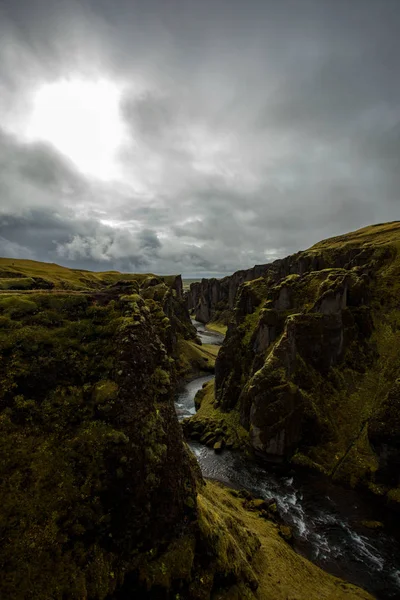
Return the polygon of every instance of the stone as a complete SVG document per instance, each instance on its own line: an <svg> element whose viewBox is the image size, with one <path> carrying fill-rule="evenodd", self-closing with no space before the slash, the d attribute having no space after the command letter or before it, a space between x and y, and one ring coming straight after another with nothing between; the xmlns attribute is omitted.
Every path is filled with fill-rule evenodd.
<svg viewBox="0 0 400 600"><path fill-rule="evenodd" d="M375 530L378 529L382 529L384 528L384 524L382 522L378 521L367 520L363 520L360 524L365 527L369 529Z"/></svg>
<svg viewBox="0 0 400 600"><path fill-rule="evenodd" d="M262 499L254 499L250 501L249 501L246 507L250 510L259 511L264 510L268 510L269 506L268 502L266 500Z"/></svg>
<svg viewBox="0 0 400 600"><path fill-rule="evenodd" d="M286 542L291 543L293 540L293 535L291 527L287 525L280 525L278 530L279 534Z"/></svg>
<svg viewBox="0 0 400 600"><path fill-rule="evenodd" d="M222 452L224 445L223 439L215 443L213 447L214 450L217 454Z"/></svg>

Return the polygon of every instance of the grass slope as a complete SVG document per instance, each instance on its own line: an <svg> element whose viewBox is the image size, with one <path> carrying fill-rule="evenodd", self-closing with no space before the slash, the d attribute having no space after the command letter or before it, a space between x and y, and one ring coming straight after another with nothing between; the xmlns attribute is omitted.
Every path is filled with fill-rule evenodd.
<svg viewBox="0 0 400 600"><path fill-rule="evenodd" d="M231 533L234 543L233 548L229 548L231 566L241 558L243 562L251 547L251 540L258 539L259 547L255 551L249 562L252 574L258 584L257 590L251 591L242 584L232 586L229 590L214 595L215 600L372 600L372 596L367 592L327 573L298 554L279 536L279 527L272 522L261 518L258 512L246 510L241 499L233 492L221 484L208 481L204 489L200 491L198 497L201 527L207 518L214 540L219 543L219 536L222 531L227 539ZM247 532L247 538L238 539L234 532L238 528L243 532Z"/></svg>
<svg viewBox="0 0 400 600"><path fill-rule="evenodd" d="M227 325L219 322L208 322L206 326L206 328L212 331L214 331L223 335L225 335L227 331Z"/></svg>
<svg viewBox="0 0 400 600"><path fill-rule="evenodd" d="M15 289L15 286L22 290L30 289L35 279L40 278L37 287L42 287L47 284L56 289L81 290L101 288L107 285L111 285L120 280L134 280L140 283L150 277L154 277L154 274L143 274L121 273L117 271L112 271L96 272L84 270L67 268L57 264L28 260L8 258L0 258L0 290ZM168 284L176 276L159 277Z"/></svg>

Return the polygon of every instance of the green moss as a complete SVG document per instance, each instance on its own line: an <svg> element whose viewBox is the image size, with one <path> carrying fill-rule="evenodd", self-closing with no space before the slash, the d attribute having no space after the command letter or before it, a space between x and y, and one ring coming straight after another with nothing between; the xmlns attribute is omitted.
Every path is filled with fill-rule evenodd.
<svg viewBox="0 0 400 600"><path fill-rule="evenodd" d="M152 285L142 290L142 295L144 299L151 299L157 302L163 302L166 295L169 290L168 286L163 282L153 285Z"/></svg>
<svg viewBox="0 0 400 600"><path fill-rule="evenodd" d="M105 405L110 406L117 397L118 393L118 386L114 381L104 380L95 385L93 391L93 398L94 402L98 405L102 405L102 408L104 411Z"/></svg>
<svg viewBox="0 0 400 600"><path fill-rule="evenodd" d="M134 313L140 313L140 309L144 306L144 300L139 294L135 293L134 294L124 295L120 297L120 302L122 302L126 304L133 312Z"/></svg>
<svg viewBox="0 0 400 600"><path fill-rule="evenodd" d="M323 598L331 598L337 600L372 600L372 596L363 590L326 573L295 552L287 542L283 540L279 533L279 526L264 518L260 518L259 513L253 509L252 504L244 502L240 497L220 484L210 481L201 490L198 497L200 530L215 557L209 568L216 571L220 581L223 574L230 583L226 588L214 587L212 598L245 600L246 598L263 600L269 598L276 600L286 600L291 597L300 600L319 600Z"/></svg>
<svg viewBox="0 0 400 600"><path fill-rule="evenodd" d="M178 580L180 584L191 579L191 575L195 556L195 547L196 541L194 535L186 535L185 537L173 541L166 550L157 559L144 563L140 569L140 578L145 584L148 591L156 586L169 590L173 587L174 581Z"/></svg>
<svg viewBox="0 0 400 600"><path fill-rule="evenodd" d="M2 311L3 315L6 315L16 319L32 313L36 311L38 307L33 301L28 299L28 298L16 296L7 296L3 297L0 297L0 311Z"/></svg>
<svg viewBox="0 0 400 600"><path fill-rule="evenodd" d="M295 452L295 453L291 458L291 463L301 467L305 467L313 470L318 471L324 475L329 475L329 473L322 465L317 462L312 460L310 457L299 452Z"/></svg>
<svg viewBox="0 0 400 600"><path fill-rule="evenodd" d="M248 448L249 438L248 432L243 427L240 422L240 414L236 411L224 412L220 411L215 401L214 388L214 379L204 385L195 398L195 403L197 407L197 413L186 422L184 426L189 435L192 433L201 431L202 435L202 439L208 436L209 443L213 446L215 442L223 440L224 444L231 448L237 449L239 448L244 449Z"/></svg>
<svg viewBox="0 0 400 600"><path fill-rule="evenodd" d="M400 487L398 488L394 488L389 491L387 495L389 501L394 503L398 505L400 505Z"/></svg>
<svg viewBox="0 0 400 600"><path fill-rule="evenodd" d="M215 361L219 350L218 346L207 344L200 345L190 340L180 338L178 342L177 355L177 367L180 374L187 376L192 376L200 372L214 372L215 366Z"/></svg>
<svg viewBox="0 0 400 600"><path fill-rule="evenodd" d="M158 386L162 387L169 386L170 384L170 377L168 373L159 367L157 367L155 371L153 376L154 380L154 383Z"/></svg>
<svg viewBox="0 0 400 600"><path fill-rule="evenodd" d="M242 343L246 346L250 341L259 322L261 310L262 310L262 306L258 306L254 312L246 316L244 322L240 327L240 328L244 333L242 340Z"/></svg>
<svg viewBox="0 0 400 600"><path fill-rule="evenodd" d="M206 326L206 328L212 331L214 331L223 335L225 335L227 331L227 325L223 323L217 322L208 322Z"/></svg>

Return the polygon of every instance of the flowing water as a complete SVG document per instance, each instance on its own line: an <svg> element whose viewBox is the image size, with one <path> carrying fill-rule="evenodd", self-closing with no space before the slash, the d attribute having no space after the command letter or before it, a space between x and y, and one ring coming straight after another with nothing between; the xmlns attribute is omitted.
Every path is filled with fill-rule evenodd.
<svg viewBox="0 0 400 600"><path fill-rule="evenodd" d="M192 324L196 327L198 335L202 342L202 343L207 344L222 345L224 338L222 334L209 330L208 330L204 324L194 320L192 320Z"/></svg>
<svg viewBox="0 0 400 600"><path fill-rule="evenodd" d="M337 486L320 475L297 470L289 472L277 471L247 460L238 453L225 450L222 454L215 454L213 450L196 442L190 442L190 446L198 461L205 477L216 479L229 485L245 489L258 497L267 499L275 498L282 518L293 528L296 550L329 572L366 589L381 600L400 600L400 531L398 515L391 514L379 504L357 492ZM179 419L195 414L194 397L205 382L214 376L207 375L188 383L175 399ZM222 343L223 336L210 332L195 322L200 337L204 343ZM384 521L385 530L371 530L362 525L361 521Z"/></svg>

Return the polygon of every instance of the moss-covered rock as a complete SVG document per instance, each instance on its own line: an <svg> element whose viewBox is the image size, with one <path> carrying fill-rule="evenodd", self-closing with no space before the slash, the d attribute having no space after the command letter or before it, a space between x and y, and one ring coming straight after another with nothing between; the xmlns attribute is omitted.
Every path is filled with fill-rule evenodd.
<svg viewBox="0 0 400 600"><path fill-rule="evenodd" d="M200 441L206 445L214 447L217 442L221 444L217 449L218 451L225 447L229 449L239 449L246 450L248 447L248 432L240 425L240 416L238 411L220 412L216 403L214 392L214 381L212 380L204 384L195 397L195 404L197 408L196 414L192 417L185 419L182 424L183 429L185 436L191 439Z"/></svg>
<svg viewBox="0 0 400 600"><path fill-rule="evenodd" d="M179 538L192 539L196 522L196 487L192 461L184 444L174 410L173 393L178 371L166 348L174 348L174 334L161 304L154 303L150 310L137 286L122 286L104 294L39 293L27 296L7 295L0 296L0 316L3 322L0 331L0 455L0 493L1 569L0 596L10 598L60 599L64 597L102 599L129 585L132 593L164 584L170 589L183 573L172 568ZM168 578L156 578L157 561L167 566Z"/></svg>
<svg viewBox="0 0 400 600"><path fill-rule="evenodd" d="M367 228L354 233L324 241L308 250L242 275L235 274L228 280L201 282L201 293L213 319L213 298L224 296L226 309L231 309L232 319L216 362L215 393L215 415L232 412L240 415L241 425L248 431L252 447L267 460L287 461L317 469L350 486L362 484L375 493L388 495L393 503L399 489L398 468L399 463L398 376L400 372L399 317L398 297L400 274L400 224L396 222ZM191 304L204 301L195 297L200 288L192 287ZM221 290L236 288L234 301Z"/></svg>

